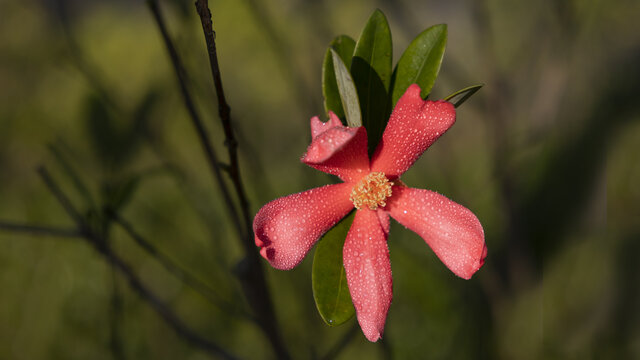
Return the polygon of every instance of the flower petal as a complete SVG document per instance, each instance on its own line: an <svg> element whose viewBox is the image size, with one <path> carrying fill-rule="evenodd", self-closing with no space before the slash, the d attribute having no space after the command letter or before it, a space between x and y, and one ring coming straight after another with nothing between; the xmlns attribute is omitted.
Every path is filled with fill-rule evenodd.
<svg viewBox="0 0 640 360"><path fill-rule="evenodd" d="M474 214L466 208L448 199L444 196L428 190L415 189L402 186L394 186L392 190L393 194L385 209L401 224L415 232L423 238L444 264L458 276L468 280L483 264L487 253L482 226Z"/></svg>
<svg viewBox="0 0 640 360"><path fill-rule="evenodd" d="M376 212L368 209L357 210L354 221L347 236L343 250L343 261L351 297L357 313L357 319L364 334L369 341L375 342L382 336L387 314L392 298L392 280L386 233L381 225L379 217Z"/></svg>
<svg viewBox="0 0 640 360"><path fill-rule="evenodd" d="M312 139L315 139L319 135L328 130L335 127L342 126L342 122L334 113L330 111L329 114L330 118L328 122L323 122L316 116L311 119L311 129Z"/></svg>
<svg viewBox="0 0 640 360"><path fill-rule="evenodd" d="M380 209L376 210L380 223L384 232L387 237L390 231L390 221L389 214L384 210L380 208Z"/></svg>
<svg viewBox="0 0 640 360"><path fill-rule="evenodd" d="M444 101L423 101L420 96L420 87L413 83L397 103L388 123L382 138L372 158L371 171L381 171L391 178L398 177L409 169L412 164L420 157L425 150L452 126L455 121L455 108L451 103Z"/></svg>
<svg viewBox="0 0 640 360"><path fill-rule="evenodd" d="M332 184L283 197L272 201L263 206L254 218L253 227L256 245L261 247L260 252L263 257L268 260L273 267L284 270L293 268L300 263L309 250L322 235L353 209L353 205L349 198L351 183Z"/></svg>
<svg viewBox="0 0 640 360"><path fill-rule="evenodd" d="M351 182L356 181L369 172L369 161L367 153L367 135L364 127L351 128L343 126L335 114L330 113L331 120L323 124L317 117L311 118L311 126L313 139L301 161L306 164L321 171L338 176L345 182Z"/></svg>

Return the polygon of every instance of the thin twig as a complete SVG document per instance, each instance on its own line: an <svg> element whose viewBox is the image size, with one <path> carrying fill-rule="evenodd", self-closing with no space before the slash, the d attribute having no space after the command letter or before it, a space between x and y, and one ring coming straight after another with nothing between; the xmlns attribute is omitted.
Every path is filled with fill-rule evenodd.
<svg viewBox="0 0 640 360"><path fill-rule="evenodd" d="M203 123L200 118L197 112L193 101L186 84L186 78L183 65L170 37L157 0L148 0L147 3L153 15L154 20L158 26L167 49L180 86L182 96L186 107L199 138L202 147L208 160L209 166L218 185L232 221L240 236L245 237L247 236L245 229L242 224L235 205L231 197L230 192L224 180L217 155L212 145Z"/></svg>
<svg viewBox="0 0 640 360"><path fill-rule="evenodd" d="M37 169L38 173L44 182L48 189L54 196L61 205L65 211L71 218L77 226L82 234L85 235L86 228L85 227L85 223L83 218L80 214L75 208L67 196L65 195L46 169L46 168L42 166Z"/></svg>
<svg viewBox="0 0 640 360"><path fill-rule="evenodd" d="M108 247L104 247L101 252L110 263L126 277L131 287L156 310L156 311L176 332L176 333L195 346L206 351L210 354L214 356L226 359L237 359L218 345L200 336L187 327L167 305L163 302L142 283L133 271L130 266L121 259Z"/></svg>
<svg viewBox="0 0 640 360"><path fill-rule="evenodd" d="M245 226L250 227L250 222L249 205L241 178L238 160L238 144L232 127L230 106L227 103L221 78L219 66L211 13L206 0L196 0L195 5L200 18L207 47L210 65L217 96L219 114L225 134L225 144L228 150L229 162L229 172L240 203L240 206ZM254 244L251 244L252 249Z"/></svg>
<svg viewBox="0 0 640 360"><path fill-rule="evenodd" d="M24 224L11 223L3 221L0 221L0 230L12 232L20 232L29 234L34 235L39 235L61 237L67 237L74 238L81 237L84 235L82 233L74 229L70 229L50 227L44 226Z"/></svg>
<svg viewBox="0 0 640 360"><path fill-rule="evenodd" d="M115 223L121 226L130 237L145 251L152 257L158 261L168 272L172 274L205 298L209 302L220 309L230 314L236 315L243 318L255 321L255 318L241 309L237 306L223 299L208 285L179 266L147 240L134 229L132 224L124 219L116 213L112 212L109 215Z"/></svg>
<svg viewBox="0 0 640 360"><path fill-rule="evenodd" d="M150 304L153 308L178 335L193 345L205 351L211 355L226 359L236 359L236 357L230 354L218 345L202 337L194 332L184 324L170 308L142 283L130 266L113 251L106 240L102 235L91 230L82 217L65 194L44 167L39 167L38 172L48 189L63 207L65 211L74 221L87 242L91 245L117 270L127 279L131 288L137 292L146 302Z"/></svg>
<svg viewBox="0 0 640 360"><path fill-rule="evenodd" d="M211 13L206 0L196 0L195 6L200 18L207 47L211 70L218 100L219 113L224 129L229 158L229 172L239 201L242 218L246 227L246 236L240 238L245 250L245 261L241 262L237 268L239 277L242 282L246 297L257 316L259 324L272 346L278 359L286 359L291 358L281 337L269 289L266 283L261 261L256 250L252 235L253 233L248 201L240 175L237 152L237 145L231 121L230 108L225 98L219 66Z"/></svg>

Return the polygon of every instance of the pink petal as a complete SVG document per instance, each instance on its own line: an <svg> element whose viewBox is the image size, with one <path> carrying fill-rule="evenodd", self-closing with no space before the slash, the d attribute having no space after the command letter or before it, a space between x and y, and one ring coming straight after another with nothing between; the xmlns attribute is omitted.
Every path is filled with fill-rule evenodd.
<svg viewBox="0 0 640 360"><path fill-rule="evenodd" d="M388 123L382 138L372 158L371 171L381 171L391 178L397 177L409 169L414 162L420 157L425 150L452 126L455 121L455 109L453 105L445 101L423 101L420 96L420 87L415 84L410 86L397 103Z"/></svg>
<svg viewBox="0 0 640 360"><path fill-rule="evenodd" d="M386 233L381 225L379 217L376 212L368 209L362 209L357 211L354 221L347 236L343 250L343 261L351 297L356 310L358 321L364 334L369 341L375 342L382 336L387 314L392 298L392 279Z"/></svg>
<svg viewBox="0 0 640 360"><path fill-rule="evenodd" d="M391 189L393 193L385 209L396 220L422 237L446 266L458 276L468 280L483 264L487 253L482 226L474 214L466 208L433 191L409 188L402 186L395 186Z"/></svg>
<svg viewBox="0 0 640 360"><path fill-rule="evenodd" d="M330 111L329 113L330 119L329 121L323 122L316 116L311 119L311 129L312 139L315 139L319 135L324 132L330 129L335 127L342 126L342 122L334 113Z"/></svg>
<svg viewBox="0 0 640 360"><path fill-rule="evenodd" d="M377 210L376 210L380 223L384 232L387 237L390 231L390 219L389 215L386 211L381 208Z"/></svg>
<svg viewBox="0 0 640 360"><path fill-rule="evenodd" d="M328 185L277 199L270 202L263 206L254 218L253 228L255 235L255 244L260 247L260 254L269 261L274 268L285 270L293 268L300 263L309 250L322 235L353 209L353 204L349 199L349 194L353 185L346 183Z"/></svg>
<svg viewBox="0 0 640 360"><path fill-rule="evenodd" d="M331 111L330 115L331 119L328 123L322 123L317 117L311 118L311 126L313 139L301 161L310 166L321 171L338 176L345 182L354 182L369 173L369 161L367 153L367 135L364 127L352 128L343 126L338 118Z"/></svg>

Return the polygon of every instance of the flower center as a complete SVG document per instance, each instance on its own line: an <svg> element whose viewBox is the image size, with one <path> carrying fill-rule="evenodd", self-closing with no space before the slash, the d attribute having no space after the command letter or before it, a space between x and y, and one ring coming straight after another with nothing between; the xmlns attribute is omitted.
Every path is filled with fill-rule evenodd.
<svg viewBox="0 0 640 360"><path fill-rule="evenodd" d="M382 172L372 172L360 180L353 188L350 195L350 199L358 210L364 207L367 207L372 210L376 210L377 208L386 206L386 199L391 196L393 182L390 182Z"/></svg>

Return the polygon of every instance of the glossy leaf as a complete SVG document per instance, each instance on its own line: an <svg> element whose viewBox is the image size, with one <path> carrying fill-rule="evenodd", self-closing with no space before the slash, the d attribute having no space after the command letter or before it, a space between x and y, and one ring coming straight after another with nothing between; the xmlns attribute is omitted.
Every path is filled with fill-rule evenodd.
<svg viewBox="0 0 640 360"><path fill-rule="evenodd" d="M335 76L340 96L348 126L353 127L357 127L362 126L362 121L359 100L353 80L345 64L336 51L332 49L330 49L334 66Z"/></svg>
<svg viewBox="0 0 640 360"><path fill-rule="evenodd" d="M376 10L369 19L356 44L354 55L351 66L351 72L357 89L362 112L362 121L368 134L370 152L375 148L382 135L390 114L389 90L392 68L392 42L390 29L386 18L380 10Z"/></svg>
<svg viewBox="0 0 640 360"><path fill-rule="evenodd" d="M347 234L355 216L355 211L342 220L324 235L316 247L312 270L312 284L314 297L318 311L325 322L331 326L341 325L352 317L355 312L350 296L343 264L342 251Z"/></svg>
<svg viewBox="0 0 640 360"><path fill-rule="evenodd" d="M439 24L431 27L425 30L414 39L403 53L396 67L394 74L394 80L392 86L392 104L395 105L398 100L405 92L410 85L415 83L419 85L421 89L421 97L426 98L431 91L439 72L444 54L447 40L447 28L446 24Z"/></svg>
<svg viewBox="0 0 640 360"><path fill-rule="evenodd" d="M341 35L334 39L327 50L323 63L322 72L322 89L324 97L324 105L327 116L330 110L335 113L340 119L345 119L345 112L344 112L336 79L332 56L330 49L333 49L340 57L343 61L347 69L350 68L352 58L355 46L355 40L345 35Z"/></svg>
<svg viewBox="0 0 640 360"><path fill-rule="evenodd" d="M458 107L474 94L481 88L485 85L483 84L478 84L476 85L470 86L457 91L448 96L443 99L450 102L457 108Z"/></svg>

